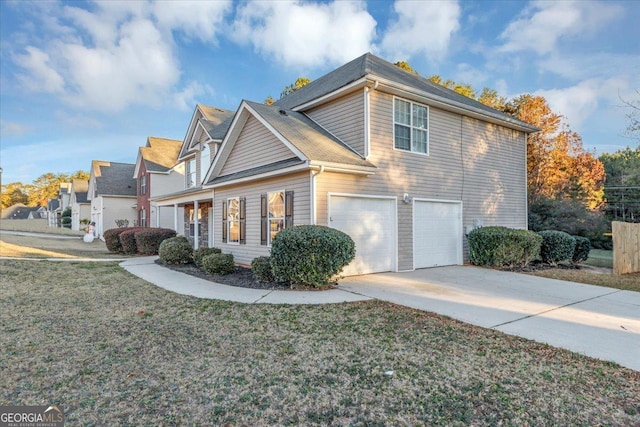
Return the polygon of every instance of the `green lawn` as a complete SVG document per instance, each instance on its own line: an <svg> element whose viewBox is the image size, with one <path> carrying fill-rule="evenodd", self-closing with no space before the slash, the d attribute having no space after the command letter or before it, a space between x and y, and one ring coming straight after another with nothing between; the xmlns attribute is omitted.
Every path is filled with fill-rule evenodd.
<svg viewBox="0 0 640 427"><path fill-rule="evenodd" d="M609 250L595 249L591 249L589 254L589 258L583 263L585 264L597 267L613 268L613 251Z"/></svg>
<svg viewBox="0 0 640 427"><path fill-rule="evenodd" d="M379 302L313 306L251 305L199 299L173 294L133 277L114 263L61 263L2 260L0 264L0 397L4 405L59 404L66 408L68 425L391 425L640 425L640 373L559 349L458 322L445 317Z"/></svg>

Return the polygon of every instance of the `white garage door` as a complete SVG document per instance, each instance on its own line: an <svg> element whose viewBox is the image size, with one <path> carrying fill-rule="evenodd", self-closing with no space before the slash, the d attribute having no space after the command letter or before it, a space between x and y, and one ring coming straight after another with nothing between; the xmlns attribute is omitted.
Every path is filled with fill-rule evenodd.
<svg viewBox="0 0 640 427"><path fill-rule="evenodd" d="M462 211L460 203L454 202L416 201L414 203L414 268L421 268L450 265L462 264Z"/></svg>
<svg viewBox="0 0 640 427"><path fill-rule="evenodd" d="M344 275L354 275L395 270L396 250L396 199L375 198L331 195L330 200L329 225L350 235L356 246L356 256L353 262L346 267L343 272Z"/></svg>

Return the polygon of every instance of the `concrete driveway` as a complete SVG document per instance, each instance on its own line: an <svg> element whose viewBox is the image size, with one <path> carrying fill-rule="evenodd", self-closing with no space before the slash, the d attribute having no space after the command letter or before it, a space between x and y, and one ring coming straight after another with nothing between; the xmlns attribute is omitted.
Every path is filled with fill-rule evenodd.
<svg viewBox="0 0 640 427"><path fill-rule="evenodd" d="M386 273L349 277L340 281L340 288L362 295L418 309L442 314L465 322L560 347L600 359L612 361L629 368L640 371L640 292L627 291L480 268L468 266L452 266L397 273Z"/></svg>

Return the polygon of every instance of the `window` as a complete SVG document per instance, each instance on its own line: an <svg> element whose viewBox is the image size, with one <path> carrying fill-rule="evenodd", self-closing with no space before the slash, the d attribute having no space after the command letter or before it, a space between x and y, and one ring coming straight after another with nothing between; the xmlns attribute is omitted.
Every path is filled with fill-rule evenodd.
<svg viewBox="0 0 640 427"><path fill-rule="evenodd" d="M187 160L186 181L187 188L195 187L197 185L196 182L196 159L192 159L188 161Z"/></svg>
<svg viewBox="0 0 640 427"><path fill-rule="evenodd" d="M142 175L140 179L140 194L146 194L146 175Z"/></svg>
<svg viewBox="0 0 640 427"><path fill-rule="evenodd" d="M270 245L274 237L283 229L293 225L293 192L278 191L261 195L261 245Z"/></svg>
<svg viewBox="0 0 640 427"><path fill-rule="evenodd" d="M141 227L145 227L147 226L146 217L146 211L145 209L141 209L139 212L139 226Z"/></svg>
<svg viewBox="0 0 640 427"><path fill-rule="evenodd" d="M195 218L196 212L192 206L189 211L189 236L193 238L195 235L195 224L196 216ZM202 236L202 226L201 222L202 214L202 209L198 208L197 212L198 226L198 237Z"/></svg>
<svg viewBox="0 0 640 427"><path fill-rule="evenodd" d="M394 101L394 145L396 149L409 151L424 154L428 154L428 120L429 110L427 106L422 105L395 98Z"/></svg>
<svg viewBox="0 0 640 427"><path fill-rule="evenodd" d="M200 166L201 174L201 179L204 180L204 176L210 167L211 153L209 145L210 144L204 143L203 146L201 153L200 162L201 168Z"/></svg>
<svg viewBox="0 0 640 427"><path fill-rule="evenodd" d="M245 217L246 205L245 198L242 197L228 198L227 201L223 202L222 213L223 220L222 239L223 243L238 244L245 244Z"/></svg>

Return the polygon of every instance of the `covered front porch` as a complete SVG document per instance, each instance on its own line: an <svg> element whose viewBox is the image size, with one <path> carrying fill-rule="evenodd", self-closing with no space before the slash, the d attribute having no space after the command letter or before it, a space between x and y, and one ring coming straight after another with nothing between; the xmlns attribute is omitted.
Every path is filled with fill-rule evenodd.
<svg viewBox="0 0 640 427"><path fill-rule="evenodd" d="M212 247L214 242L213 227L213 190L202 190L196 191L183 192L151 199L152 205L156 206L156 212L160 212L162 207L173 207L173 228L178 234L187 237L194 249L205 247Z"/></svg>

